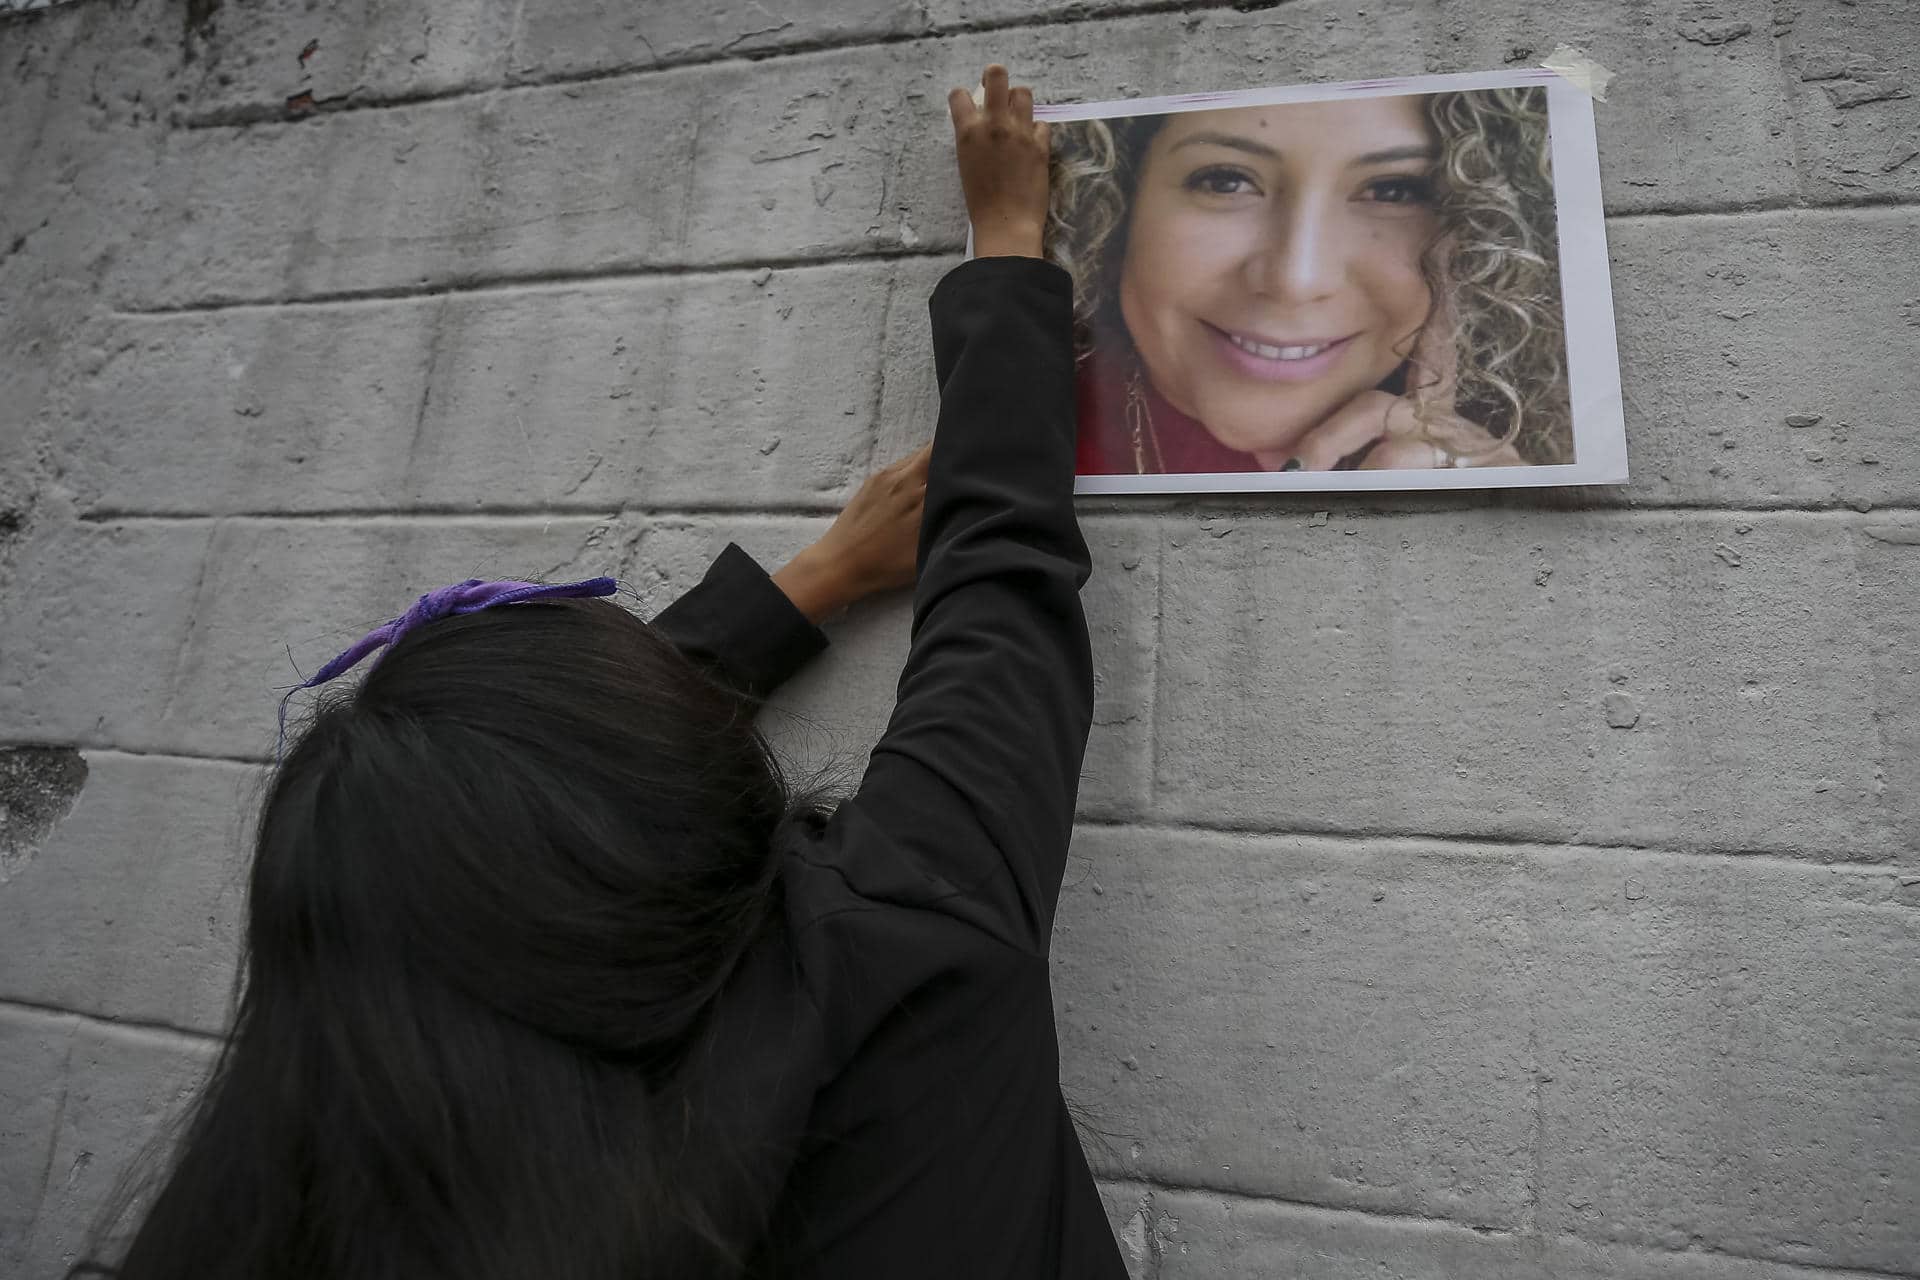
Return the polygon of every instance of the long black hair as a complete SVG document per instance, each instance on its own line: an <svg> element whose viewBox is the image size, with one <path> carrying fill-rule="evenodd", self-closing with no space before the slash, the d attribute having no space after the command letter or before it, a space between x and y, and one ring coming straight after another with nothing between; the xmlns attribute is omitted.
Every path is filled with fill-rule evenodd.
<svg viewBox="0 0 1920 1280"><path fill-rule="evenodd" d="M162 1189L113 1272L128 1280L191 1280L724 1276L742 1270L763 1205L743 1203L727 1172L740 1161L690 1127L676 1072L735 965L776 916L775 829L807 807L793 800L745 704L626 611L602 601L566 600L499 608L426 625L398 642L356 691L327 697L269 784L251 873L242 992L229 1042L187 1125Z"/></svg>

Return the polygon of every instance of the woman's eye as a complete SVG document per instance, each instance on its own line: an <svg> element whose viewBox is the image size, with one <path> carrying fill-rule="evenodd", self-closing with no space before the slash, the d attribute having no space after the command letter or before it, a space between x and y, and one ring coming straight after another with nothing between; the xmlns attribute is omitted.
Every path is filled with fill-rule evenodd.
<svg viewBox="0 0 1920 1280"><path fill-rule="evenodd" d="M1425 178L1397 177L1377 180L1367 185L1367 194L1371 200L1382 203L1401 204L1430 203L1433 198L1433 184Z"/></svg>
<svg viewBox="0 0 1920 1280"><path fill-rule="evenodd" d="M1252 179L1243 172L1231 168L1215 167L1200 170L1191 175L1185 184L1189 190L1211 195L1232 195L1258 191Z"/></svg>

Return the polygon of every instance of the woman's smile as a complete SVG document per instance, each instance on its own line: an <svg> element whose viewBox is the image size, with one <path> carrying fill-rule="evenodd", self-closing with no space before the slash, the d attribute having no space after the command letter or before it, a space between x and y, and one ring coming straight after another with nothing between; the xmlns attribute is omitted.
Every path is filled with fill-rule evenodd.
<svg viewBox="0 0 1920 1280"><path fill-rule="evenodd" d="M1212 339L1215 352L1230 372L1262 381L1303 382L1317 378L1329 371L1349 348L1355 336L1277 339L1261 336L1245 330L1223 328L1203 320L1199 323Z"/></svg>

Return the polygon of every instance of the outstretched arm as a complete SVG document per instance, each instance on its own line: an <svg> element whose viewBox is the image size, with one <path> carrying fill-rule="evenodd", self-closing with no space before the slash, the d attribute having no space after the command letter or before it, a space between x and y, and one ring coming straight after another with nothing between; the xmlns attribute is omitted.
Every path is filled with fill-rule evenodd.
<svg viewBox="0 0 1920 1280"><path fill-rule="evenodd" d="M869 477L825 534L771 576L735 544L720 554L701 582L654 618L652 625L697 664L747 698L764 699L827 646L818 624L866 596L912 584L930 447L924 447Z"/></svg>
<svg viewBox="0 0 1920 1280"><path fill-rule="evenodd" d="M1080 766L1091 717L1092 677L1087 629L1077 593L1090 565L1073 509L1075 408L1070 277L1039 257L1047 199L1048 134L1032 117L1031 91L1009 89L1005 68L992 67L985 78L985 105L976 109L963 90L950 96L962 181L975 231L976 260L957 267L937 286L930 304L941 405L923 523L912 641L894 713L855 799L839 809L839 871L866 897L940 910L1031 956L1046 953L1070 837Z"/></svg>
<svg viewBox="0 0 1920 1280"><path fill-rule="evenodd" d="M802 614L816 624L865 596L912 585L932 446L926 445L870 476L825 534L772 576L774 582Z"/></svg>

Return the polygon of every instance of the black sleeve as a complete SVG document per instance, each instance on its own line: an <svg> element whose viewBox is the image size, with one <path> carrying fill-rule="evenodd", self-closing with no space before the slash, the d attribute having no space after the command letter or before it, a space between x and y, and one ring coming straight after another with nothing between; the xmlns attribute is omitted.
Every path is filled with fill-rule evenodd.
<svg viewBox="0 0 1920 1280"><path fill-rule="evenodd" d="M656 616L650 624L694 662L747 698L764 699L827 646L827 637L800 612L759 564L735 544L728 544L699 583Z"/></svg>
<svg viewBox="0 0 1920 1280"><path fill-rule="evenodd" d="M836 816L837 851L849 883L869 896L935 909L973 924L1026 953L1045 955L1063 875L1092 704L1091 657L1079 590L1091 568L1072 505L1075 417L1070 276L1038 259L990 258L966 262L943 278L930 301L941 404L926 493L911 641L894 713L857 794Z"/></svg>

